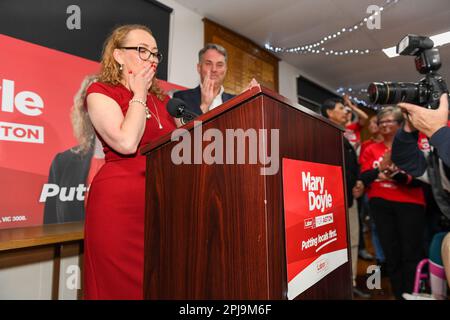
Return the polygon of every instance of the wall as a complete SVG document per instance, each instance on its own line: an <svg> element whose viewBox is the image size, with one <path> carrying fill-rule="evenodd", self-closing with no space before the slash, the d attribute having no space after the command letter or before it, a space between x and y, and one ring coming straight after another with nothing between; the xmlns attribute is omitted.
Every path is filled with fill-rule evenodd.
<svg viewBox="0 0 450 320"><path fill-rule="evenodd" d="M297 77L300 75L301 71L295 67L283 61L279 61L279 93L295 103L298 101L297 96Z"/></svg>
<svg viewBox="0 0 450 320"><path fill-rule="evenodd" d="M38 262L6 268L0 270L0 282L1 286L0 293L0 299L3 300L9 299L14 300L18 299L22 300L37 299L50 299L51 297L52 271L53 269L51 261L46 261L44 262Z"/></svg>
<svg viewBox="0 0 450 320"><path fill-rule="evenodd" d="M176 84L190 88L196 87L199 83L199 77L196 69L196 65L198 61L198 52L203 46L204 42L203 21L203 17L172 0L160 0L158 1L172 8L173 10L171 18L171 30L169 42L169 50L168 81Z"/></svg>

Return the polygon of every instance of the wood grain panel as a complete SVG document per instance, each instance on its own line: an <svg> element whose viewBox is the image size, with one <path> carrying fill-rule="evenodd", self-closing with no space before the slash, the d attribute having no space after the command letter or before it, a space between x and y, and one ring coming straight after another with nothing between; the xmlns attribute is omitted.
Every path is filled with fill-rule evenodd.
<svg viewBox="0 0 450 320"><path fill-rule="evenodd" d="M140 150L147 155L145 262L144 273L144 297L148 299L287 299L286 255L281 168L274 176L264 176L260 174L261 164L212 164L172 164L171 151L176 142L170 141L169 135ZM213 128L223 133L227 129L280 129L280 166L282 157L342 166L342 136L340 128L307 109L301 108L266 88L256 88L197 118L203 121L203 132ZM301 295L298 299L351 299L351 277L350 264L346 263ZM194 126L190 123L183 127L193 136ZM267 140L268 151L272 142Z"/></svg>
<svg viewBox="0 0 450 320"><path fill-rule="evenodd" d="M207 19L203 19L205 28L205 43L216 43L221 45L227 49L228 53L228 69L227 76L224 83L225 91L235 94L241 93L247 86L253 77L262 85L274 91L278 91L278 58L248 39L218 24Z"/></svg>
<svg viewBox="0 0 450 320"><path fill-rule="evenodd" d="M263 199L263 178L259 174L259 165L240 164L220 165L173 165L170 156L170 144L158 150L149 158L149 179L147 183L147 223L146 250L150 256L145 265L145 281L148 285L145 297L153 299L267 299L268 295L266 245L266 223ZM235 109L225 114L218 120L211 121L203 125L203 131L214 128L224 133L227 128L233 128L242 124L242 130L261 122L261 118L253 117L252 108L260 107L260 97L247 104L246 108ZM166 183L174 180L176 184Z"/></svg>

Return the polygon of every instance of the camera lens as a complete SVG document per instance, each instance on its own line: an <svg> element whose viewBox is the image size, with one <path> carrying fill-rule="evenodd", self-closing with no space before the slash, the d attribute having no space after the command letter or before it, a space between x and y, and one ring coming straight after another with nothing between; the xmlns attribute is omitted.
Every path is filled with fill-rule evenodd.
<svg viewBox="0 0 450 320"><path fill-rule="evenodd" d="M419 85L415 83L401 82L394 83L392 82L374 82L369 85L368 90L369 97L371 102L375 104L395 104L401 102L405 102L416 103L419 99Z"/></svg>

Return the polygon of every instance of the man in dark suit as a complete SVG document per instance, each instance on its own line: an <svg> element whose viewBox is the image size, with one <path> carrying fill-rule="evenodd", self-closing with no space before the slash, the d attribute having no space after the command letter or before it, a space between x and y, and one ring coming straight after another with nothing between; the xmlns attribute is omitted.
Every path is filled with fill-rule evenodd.
<svg viewBox="0 0 450 320"><path fill-rule="evenodd" d="M364 187L362 182L359 178L360 172L357 155L355 150L345 136L343 137L344 155L344 160L346 179L347 202L348 208L348 216L350 236L350 241L352 266L353 294L361 298L369 299L371 295L363 291L356 286L357 267L359 240L359 224L357 206L353 203L354 197L357 198L363 195ZM334 98L328 99L321 105L321 114L337 125L344 127L347 121L347 117L343 101L338 98Z"/></svg>
<svg viewBox="0 0 450 320"><path fill-rule="evenodd" d="M223 84L227 70L227 52L225 48L219 45L210 43L199 51L199 61L197 65L197 70L200 76L201 84L195 88L176 92L174 93L173 97L181 99L186 103L186 107L191 111L199 115L207 112L220 105L230 99L234 97L234 95L224 92Z"/></svg>

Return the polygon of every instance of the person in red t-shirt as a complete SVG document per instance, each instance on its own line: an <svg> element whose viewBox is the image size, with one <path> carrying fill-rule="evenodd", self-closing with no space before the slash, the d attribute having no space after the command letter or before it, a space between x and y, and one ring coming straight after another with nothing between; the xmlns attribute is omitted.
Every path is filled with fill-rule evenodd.
<svg viewBox="0 0 450 320"><path fill-rule="evenodd" d="M383 250L385 254L387 268L393 290L396 298L401 299L404 292L413 292L414 280L416 266L423 256L423 243L425 220L425 204L423 191L418 181L414 179L409 175L397 169L392 162L390 156L393 139L403 120L402 112L397 107L386 107L378 113L377 117L380 133L385 141L372 144L366 148L360 158L361 164L361 179L366 187L369 200L369 208L371 215L374 219Z"/></svg>
<svg viewBox="0 0 450 320"><path fill-rule="evenodd" d="M370 134L370 138L362 142L360 150L360 155L363 154L364 150L369 146L375 143L383 142L383 136L379 132L377 116L374 115L369 118L368 129ZM381 246L376 228L372 217L370 223L372 242L375 251L375 255L378 265L385 266L385 259L383 251ZM368 198L366 193L362 198L361 204L364 217L366 215L370 216L368 205Z"/></svg>
<svg viewBox="0 0 450 320"><path fill-rule="evenodd" d="M384 141L383 140L383 136L380 134L378 124L377 116L375 115L374 115L369 118L368 130L370 134L370 138L361 143L360 154L361 155L362 155L365 149L370 145Z"/></svg>
<svg viewBox="0 0 450 320"><path fill-rule="evenodd" d="M368 119L368 115L362 110L352 103L350 99L346 94L343 97L346 108L347 123L345 125L346 130L344 135L347 139L352 145L359 156L360 152L361 138L361 131ZM355 115L358 120L352 121Z"/></svg>

